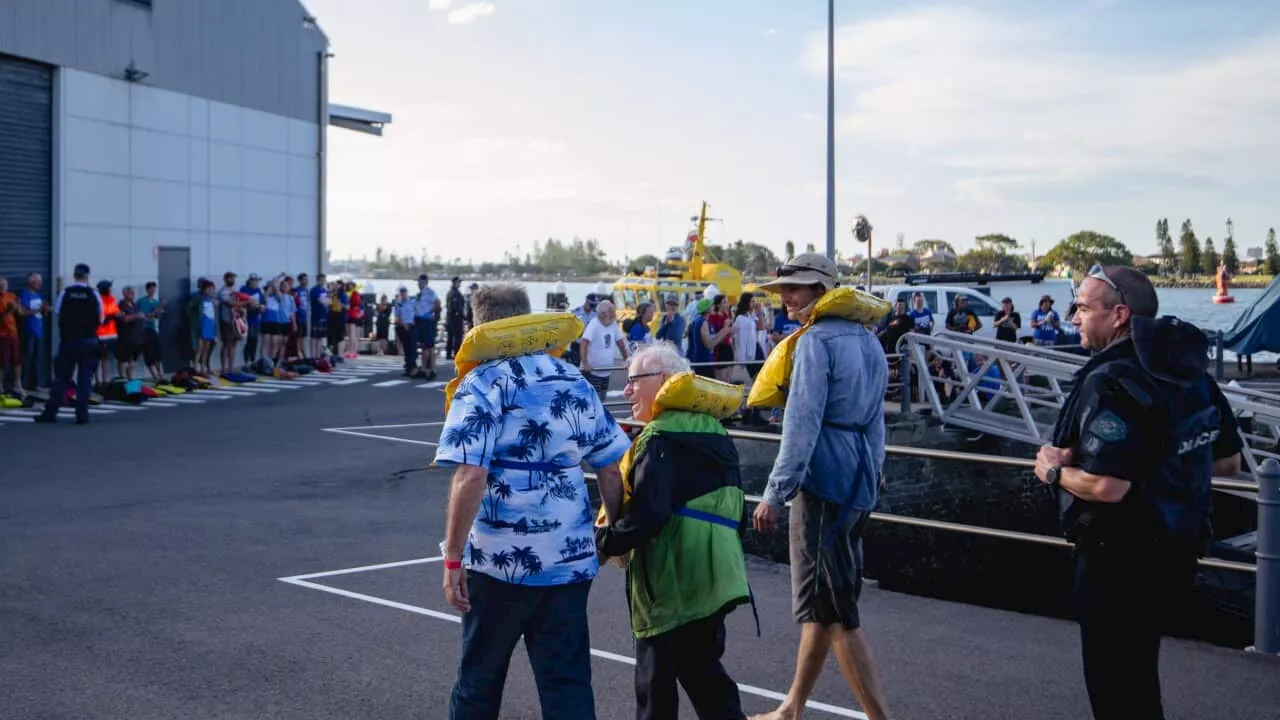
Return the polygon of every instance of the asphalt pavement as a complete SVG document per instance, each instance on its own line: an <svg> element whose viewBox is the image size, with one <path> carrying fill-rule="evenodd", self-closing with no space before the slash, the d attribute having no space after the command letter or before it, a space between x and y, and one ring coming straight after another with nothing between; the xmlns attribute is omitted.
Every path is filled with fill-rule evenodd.
<svg viewBox="0 0 1280 720"><path fill-rule="evenodd" d="M236 397L223 402L95 416L89 426L0 423L0 718L444 718L458 657L459 628L441 593L437 546L443 535L449 473L428 468L444 407L438 383L392 383L395 373L361 382ZM863 616L896 718L1087 718L1074 624L882 591L871 586L863 595ZM1167 640L1163 675L1169 718L1280 718L1280 660L1193 642ZM759 638L748 607L731 615L726 664L740 685L747 712L767 711L789 684L798 630L790 620L786 568L753 561L750 574L762 622ZM633 717L632 650L620 571L607 567L594 584L590 604L597 717ZM536 693L523 651L518 648L504 697L503 718L538 718ZM860 717L832 662L816 688L810 717Z"/></svg>

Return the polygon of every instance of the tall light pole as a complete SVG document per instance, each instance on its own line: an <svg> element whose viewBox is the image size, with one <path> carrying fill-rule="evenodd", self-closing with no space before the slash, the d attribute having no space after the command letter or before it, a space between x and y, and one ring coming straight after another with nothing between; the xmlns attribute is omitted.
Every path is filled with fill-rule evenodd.
<svg viewBox="0 0 1280 720"><path fill-rule="evenodd" d="M826 225L826 253L834 262L836 258L835 237L835 169L834 146L835 142L834 119L834 0L828 0L828 49L827 60L828 64L827 93L827 184Z"/></svg>

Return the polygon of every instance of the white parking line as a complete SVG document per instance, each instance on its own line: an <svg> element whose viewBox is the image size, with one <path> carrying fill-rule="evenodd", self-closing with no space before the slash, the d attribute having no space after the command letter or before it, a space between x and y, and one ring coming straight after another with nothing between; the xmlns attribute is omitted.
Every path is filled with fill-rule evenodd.
<svg viewBox="0 0 1280 720"><path fill-rule="evenodd" d="M351 379L346 379L335 381L328 384L338 386L345 386L367 382L367 378L353 378Z"/></svg>
<svg viewBox="0 0 1280 720"><path fill-rule="evenodd" d="M438 389L443 388L448 384L444 381L433 381L431 382L424 383L417 386L420 389Z"/></svg>
<svg viewBox="0 0 1280 720"><path fill-rule="evenodd" d="M439 443L435 442L409 439L370 433L358 432L350 430L327 428L322 431L359 437L364 437L425 446L437 447Z"/></svg>
<svg viewBox="0 0 1280 720"><path fill-rule="evenodd" d="M452 613L440 611L334 587L309 581L315 578L379 570L441 561L442 556L404 561L278 578L282 582L347 598L366 602L448 622L461 623L461 617ZM868 715L853 709L810 700L806 704L807 709L821 712L840 717L868 720ZM738 683L739 690L744 693L777 701L785 700L786 694L755 686ZM636 661L633 657L598 649L592 648L589 653L595 657L627 665L635 665Z"/></svg>
<svg viewBox="0 0 1280 720"><path fill-rule="evenodd" d="M391 387L400 385L408 383L410 381L402 379L397 380L391 380L373 384L372 387Z"/></svg>

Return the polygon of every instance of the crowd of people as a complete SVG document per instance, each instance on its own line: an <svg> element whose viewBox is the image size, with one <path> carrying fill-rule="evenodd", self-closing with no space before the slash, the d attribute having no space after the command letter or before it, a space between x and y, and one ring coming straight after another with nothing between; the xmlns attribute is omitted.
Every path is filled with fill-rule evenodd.
<svg viewBox="0 0 1280 720"><path fill-rule="evenodd" d="M727 647L725 617L750 599L739 528L745 511L736 451L719 420L701 411L657 406L654 399L668 382L690 372L691 351L683 333L633 345L611 333L613 309L598 301L590 329L580 338L589 357L593 341L628 353L625 394L644 429L630 441L603 404L590 375L604 360L585 359L583 373L541 351L484 363L462 379L446 418L435 462L454 467L442 553L444 598L462 614L461 657L448 713L451 719L498 718L512 650L522 637L527 645L544 718L593 718L587 602L591 584L605 562L627 569L629 618L636 645L635 716L640 720L677 717L681 686L699 717L745 718L737 686L721 661ZM1199 330L1174 318L1158 318L1155 290L1141 273L1125 267L1095 267L1084 281L1073 319L1084 349L1094 354L1066 402L1051 443L1039 450L1034 475L1058 499L1065 534L1076 544L1071 596L1080 624L1085 683L1095 718L1162 718L1158 666L1161 631L1182 606L1209 532L1212 476L1239 472L1241 443L1229 405L1205 369L1207 340ZM801 630L793 683L777 709L756 718L774 720L798 718L830 654L866 716L878 720L890 715L859 612L863 531L884 486L885 427L881 400L889 382L883 338L858 323L835 318L813 325L795 345L779 452L750 524L760 533L776 533L787 516L793 615ZM791 320L803 324L834 285L834 263L821 255L790 258L787 275L769 284ZM484 287L473 299L477 324L530 313L528 297L518 285ZM594 524L581 465L595 467L604 518ZM707 330L700 356L726 338L723 326ZM723 303L699 300L698 325ZM679 325L670 309L662 327ZM554 382L518 382L531 374Z"/></svg>

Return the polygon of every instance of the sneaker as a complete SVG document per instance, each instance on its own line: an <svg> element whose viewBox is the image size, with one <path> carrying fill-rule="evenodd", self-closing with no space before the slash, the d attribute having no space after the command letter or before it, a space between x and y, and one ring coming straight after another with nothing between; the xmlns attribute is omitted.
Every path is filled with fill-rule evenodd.
<svg viewBox="0 0 1280 720"><path fill-rule="evenodd" d="M57 415L49 415L41 414L32 418L33 422L40 423L57 423Z"/></svg>

